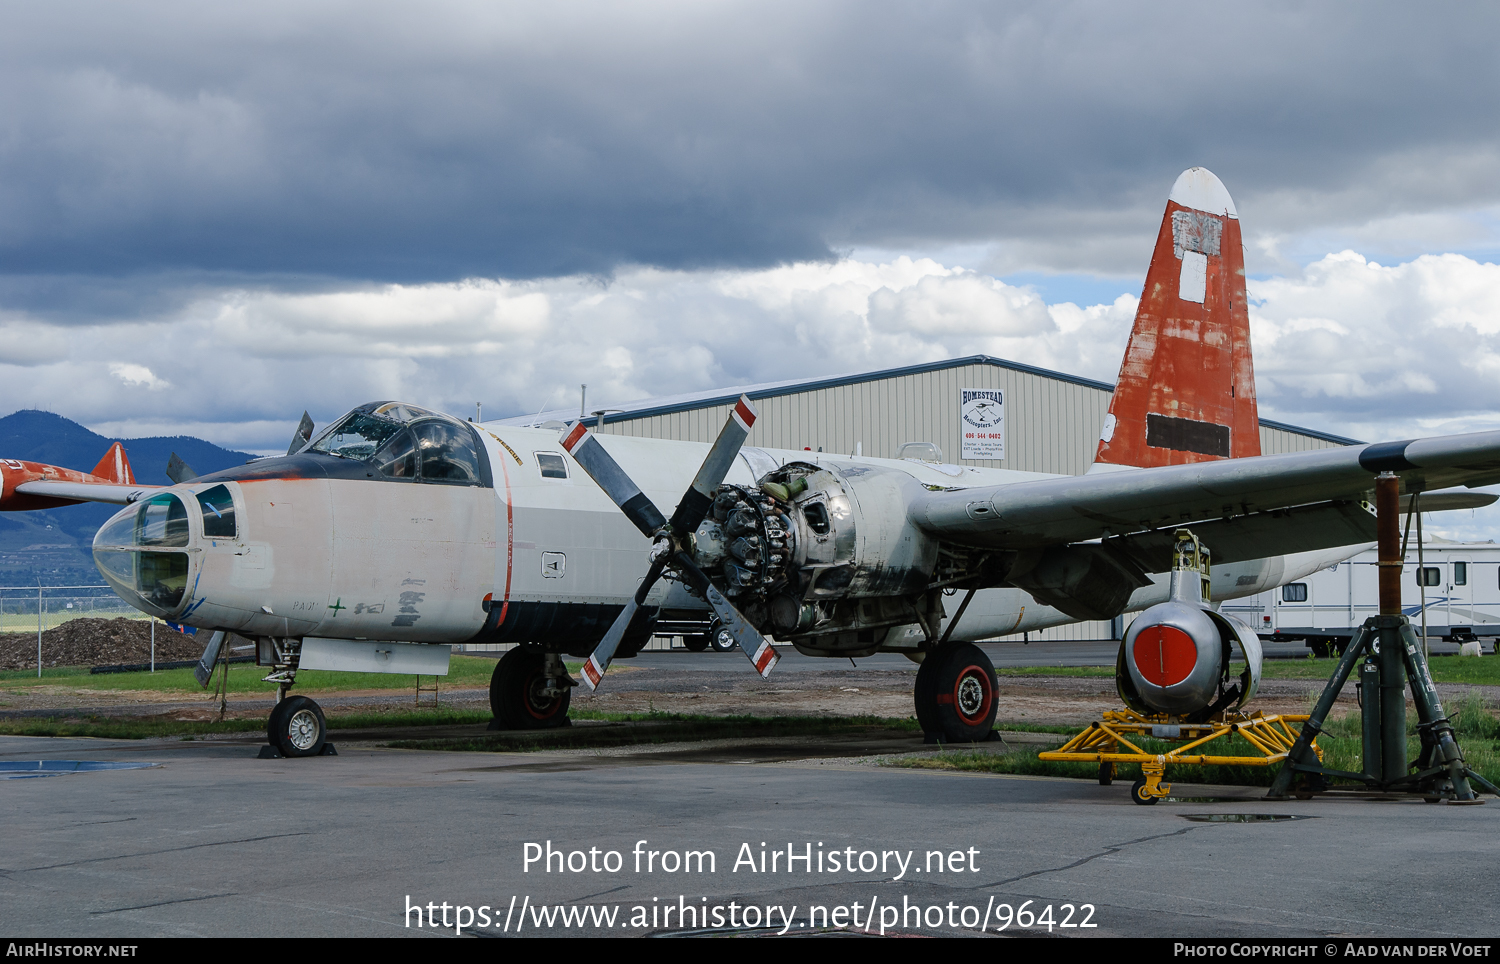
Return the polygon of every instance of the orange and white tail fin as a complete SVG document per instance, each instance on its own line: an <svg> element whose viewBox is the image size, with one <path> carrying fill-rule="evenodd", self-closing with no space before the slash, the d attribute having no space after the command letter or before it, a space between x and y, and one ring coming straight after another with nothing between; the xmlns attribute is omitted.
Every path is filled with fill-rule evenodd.
<svg viewBox="0 0 1500 964"><path fill-rule="evenodd" d="M120 442L115 442L106 453L90 474L96 477L105 479L118 484L135 484L135 478L124 449Z"/></svg>
<svg viewBox="0 0 1500 964"><path fill-rule="evenodd" d="M1220 180L1205 168L1192 168L1180 175L1170 193L1128 345L1091 472L1115 466L1150 467L1260 455L1260 440L1247 305L1241 231L1233 201Z"/></svg>

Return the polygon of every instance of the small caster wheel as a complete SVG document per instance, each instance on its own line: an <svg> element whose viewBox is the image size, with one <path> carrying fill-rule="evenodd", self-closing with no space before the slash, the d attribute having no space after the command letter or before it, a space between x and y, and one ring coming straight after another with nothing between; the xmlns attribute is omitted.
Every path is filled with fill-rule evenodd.
<svg viewBox="0 0 1500 964"><path fill-rule="evenodd" d="M1131 789L1131 798L1133 802L1139 805L1147 806L1156 804L1159 798L1146 793L1146 780L1143 778L1134 782Z"/></svg>

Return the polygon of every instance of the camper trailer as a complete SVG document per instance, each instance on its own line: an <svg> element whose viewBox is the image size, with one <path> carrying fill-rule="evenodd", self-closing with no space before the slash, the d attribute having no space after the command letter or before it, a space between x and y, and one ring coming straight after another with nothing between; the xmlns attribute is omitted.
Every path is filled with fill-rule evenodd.
<svg viewBox="0 0 1500 964"><path fill-rule="evenodd" d="M1480 641L1485 652L1492 652L1496 638L1500 636L1500 546L1493 542L1475 543L1451 542L1428 534L1423 544L1420 565L1414 536L1402 574L1402 608L1420 634L1425 611L1427 639L1459 644ZM1339 653L1355 631L1378 610L1376 549L1372 547L1351 558L1308 577L1250 597L1226 601L1221 610L1254 625L1262 639L1277 641L1303 640L1316 656Z"/></svg>

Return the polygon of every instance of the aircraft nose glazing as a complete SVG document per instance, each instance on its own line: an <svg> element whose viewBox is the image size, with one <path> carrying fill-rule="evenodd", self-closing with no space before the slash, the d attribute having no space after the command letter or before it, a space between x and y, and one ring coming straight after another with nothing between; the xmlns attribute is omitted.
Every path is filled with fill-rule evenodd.
<svg viewBox="0 0 1500 964"><path fill-rule="evenodd" d="M196 527L183 498L172 492L162 492L143 502L130 506L118 513L95 535L93 554L98 569L118 595L141 611L167 619L180 612L189 599L188 588L197 541Z"/></svg>

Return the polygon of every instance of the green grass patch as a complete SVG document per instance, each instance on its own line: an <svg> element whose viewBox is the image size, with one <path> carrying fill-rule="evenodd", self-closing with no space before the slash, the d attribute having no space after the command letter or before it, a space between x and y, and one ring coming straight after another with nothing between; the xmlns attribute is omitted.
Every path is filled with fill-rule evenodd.
<svg viewBox="0 0 1500 964"><path fill-rule="evenodd" d="M1500 657L1464 657L1454 655L1429 657L1429 668L1435 682L1477 685L1500 685ZM1308 658L1284 660L1266 660L1262 676L1275 679L1314 679L1326 681L1333 673L1339 662L1336 658L1321 659Z"/></svg>
<svg viewBox="0 0 1500 964"><path fill-rule="evenodd" d="M145 672L91 674L87 667L46 668L39 679L34 671L7 671L0 674L0 690L16 691L40 687L55 687L83 691L144 691L164 693L203 693L190 668ZM304 670L297 673L296 692L305 694L370 689L415 690L415 676L403 674L355 673L315 670ZM486 688L497 662L494 658L455 655L451 658L449 676L439 677L441 689ZM261 681L270 669L249 664L231 664L228 668L228 692L232 694L274 694L277 684ZM566 663L570 672L577 673L582 663ZM210 684L211 692L218 682L217 676ZM424 682L430 686L432 677L423 677Z"/></svg>
<svg viewBox="0 0 1500 964"><path fill-rule="evenodd" d="M996 670L998 677L1020 677L1031 676L1054 677L1112 677L1116 674L1114 667L1055 667L1034 666L1030 667L1004 667Z"/></svg>
<svg viewBox="0 0 1500 964"><path fill-rule="evenodd" d="M1500 658L1484 657L1434 656L1429 659L1430 670L1436 682L1478 685L1500 685ZM1327 680L1338 665L1337 658L1267 659L1263 665L1263 677L1270 679L1294 679ZM997 676L1004 677L1114 677L1114 667L1060 667L1032 666L1028 667L1005 667L997 669Z"/></svg>
<svg viewBox="0 0 1500 964"><path fill-rule="evenodd" d="M1044 761L1037 758L1044 748L1029 747L1009 753L993 753L976 750L950 750L931 756L888 760L889 766L1061 777L1097 780L1099 764ZM1479 693L1474 692L1446 706L1468 766L1492 783L1500 784L1500 727L1493 710ZM1281 766L1168 765L1166 781L1228 785L1270 786ZM1357 712L1328 723L1318 741L1326 767L1353 772L1362 770L1361 720ZM1231 736L1206 747L1203 752L1218 756L1258 755L1241 737ZM1407 757L1413 761L1421 751L1413 713L1408 714ZM1163 753L1180 744L1142 737L1136 744L1149 753ZM1138 764L1118 764L1116 780L1133 782L1142 776Z"/></svg>

